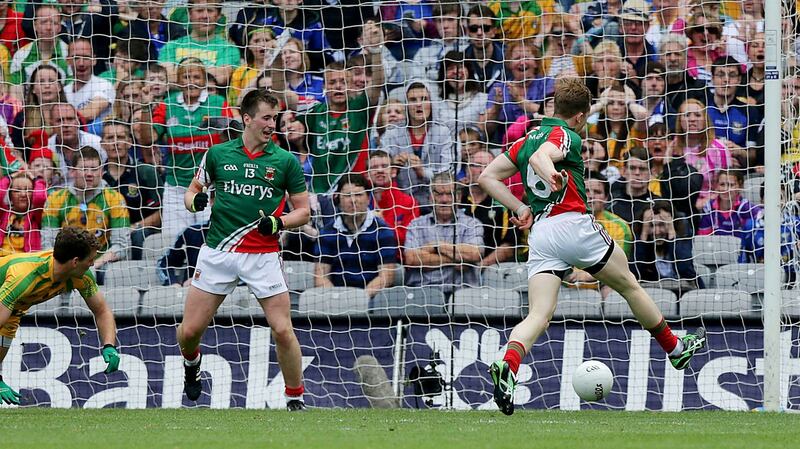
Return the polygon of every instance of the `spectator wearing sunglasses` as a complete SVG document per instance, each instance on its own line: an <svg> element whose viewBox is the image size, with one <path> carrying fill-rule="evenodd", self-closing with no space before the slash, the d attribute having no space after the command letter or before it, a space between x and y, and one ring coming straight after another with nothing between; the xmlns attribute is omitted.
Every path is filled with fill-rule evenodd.
<svg viewBox="0 0 800 449"><path fill-rule="evenodd" d="M94 234L100 244L100 249L94 264L96 270L101 269L108 263L126 258L130 236L130 220L125 198L115 189L108 187L102 177L103 173L100 156L95 148L83 147L74 155L69 168L69 181L67 187L55 191L49 195L45 204L42 222L42 249L48 249L53 247L57 233L63 227L72 226L89 230ZM97 272L98 283L102 284L102 272Z"/></svg>
<svg viewBox="0 0 800 449"><path fill-rule="evenodd" d="M469 10L466 26L470 44L465 51L465 59L472 67L475 79L481 83L484 91L487 92L496 81L502 81L504 77L504 54L502 45L497 40L497 19L495 13L485 5L477 5Z"/></svg>

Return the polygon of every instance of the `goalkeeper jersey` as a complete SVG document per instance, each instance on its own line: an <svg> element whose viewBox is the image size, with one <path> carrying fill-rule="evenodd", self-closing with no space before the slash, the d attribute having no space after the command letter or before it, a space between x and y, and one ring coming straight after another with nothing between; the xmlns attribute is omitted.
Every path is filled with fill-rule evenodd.
<svg viewBox="0 0 800 449"><path fill-rule="evenodd" d="M569 128L563 120L547 117L542 120L541 125L533 129L523 138L516 142L504 153L520 172L525 189L527 200L535 220L568 212L589 213L584 184L584 165L581 156L581 140L579 135ZM554 164L557 171L566 170L569 176L565 188L557 192L551 191L549 182L540 178L529 164L530 157L546 142L552 143L562 152L564 159Z"/></svg>
<svg viewBox="0 0 800 449"><path fill-rule="evenodd" d="M206 242L209 247L222 251L248 253L266 253L279 251L278 236L263 236L257 229L261 209L267 215L282 216L286 203L286 194L304 193L306 189L303 172L297 159L290 153L270 141L262 152L254 153L245 147L241 137L210 148L201 162L196 176L201 185L214 187L214 199L212 207L210 227Z"/></svg>

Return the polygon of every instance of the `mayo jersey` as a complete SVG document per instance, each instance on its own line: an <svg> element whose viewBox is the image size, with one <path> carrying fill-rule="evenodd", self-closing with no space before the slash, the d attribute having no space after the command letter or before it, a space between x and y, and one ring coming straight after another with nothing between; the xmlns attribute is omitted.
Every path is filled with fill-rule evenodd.
<svg viewBox="0 0 800 449"><path fill-rule="evenodd" d="M546 117L539 126L530 131L525 137L517 141L504 153L520 172L525 189L527 200L535 220L568 212L588 213L584 182L584 166L581 154L581 140L579 135L570 129L563 120ZM566 170L568 174L566 185L561 191L552 192L548 181L540 178L529 164L530 157L546 142L550 142L562 151L564 159L554 164L557 171Z"/></svg>
<svg viewBox="0 0 800 449"><path fill-rule="evenodd" d="M253 153L245 147L241 137L231 141L211 147L202 159L195 178L203 185L214 187L214 199L211 211L211 221L206 243L210 247L220 251L250 253L279 252L278 236L264 236L258 232L257 227L260 217L259 210L279 218L283 214L287 194L295 194L307 191L301 166L292 154L270 141L262 152Z"/></svg>

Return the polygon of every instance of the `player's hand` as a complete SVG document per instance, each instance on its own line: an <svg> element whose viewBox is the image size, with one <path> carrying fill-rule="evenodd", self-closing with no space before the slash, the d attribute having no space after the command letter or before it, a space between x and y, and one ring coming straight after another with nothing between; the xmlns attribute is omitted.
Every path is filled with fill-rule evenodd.
<svg viewBox="0 0 800 449"><path fill-rule="evenodd" d="M192 206L193 212L199 212L205 209L209 202L209 196L207 192L207 188L205 186L202 191L203 192L196 193L192 200Z"/></svg>
<svg viewBox="0 0 800 449"><path fill-rule="evenodd" d="M515 213L516 216L512 216L509 221L516 226L521 230L525 230L530 228L533 223L533 216L530 209L527 205L520 206Z"/></svg>
<svg viewBox="0 0 800 449"><path fill-rule="evenodd" d="M554 172L551 176L550 183L550 187L552 192L558 192L562 190L565 186L568 179L568 174L566 170L561 170L561 172Z"/></svg>
<svg viewBox="0 0 800 449"><path fill-rule="evenodd" d="M278 234L279 231L284 228L283 222L280 218L270 215L266 215L262 210L258 210L261 218L258 224L258 232L264 235L273 235Z"/></svg>
<svg viewBox="0 0 800 449"><path fill-rule="evenodd" d="M0 376L0 400L4 401L7 404L12 405L19 405L20 401L21 395L10 387L2 380L2 376Z"/></svg>
<svg viewBox="0 0 800 449"><path fill-rule="evenodd" d="M108 365L104 372L108 374L117 371L119 366L120 360L119 354L116 349L113 345L107 344L102 348L101 352L103 359Z"/></svg>

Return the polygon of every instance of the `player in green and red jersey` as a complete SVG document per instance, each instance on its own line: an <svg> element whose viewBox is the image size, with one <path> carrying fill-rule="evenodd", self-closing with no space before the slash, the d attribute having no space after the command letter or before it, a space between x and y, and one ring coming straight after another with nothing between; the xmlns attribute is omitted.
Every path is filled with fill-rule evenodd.
<svg viewBox="0 0 800 449"><path fill-rule="evenodd" d="M199 254L197 267L187 295L183 320L176 333L184 359L185 377L185 391L189 400L197 400L201 392L199 342L219 306L241 281L246 283L264 311L276 343L279 365L285 379L287 406L290 410L304 410L301 353L299 343L292 328L289 293L283 275L278 243L278 234L281 229L301 227L310 220L308 196L301 167L294 156L276 145L272 139L279 108L277 98L257 89L244 96L241 105L244 132L240 138L210 148L206 153L184 197L185 208L193 212L205 209L209 201L207 189L212 187L215 194L208 237ZM287 196L293 207L291 212L284 215Z"/></svg>
<svg viewBox="0 0 800 449"><path fill-rule="evenodd" d="M541 125L532 130L489 165L479 179L479 183L486 192L516 214L512 222L522 229L530 228L528 270L529 314L511 333L504 359L491 364L490 372L494 386L494 398L503 413L510 415L515 410L513 401L517 371L522 359L546 328L555 310L559 290L563 278L574 266L582 269L621 294L627 301L641 325L651 333L668 355L674 368L685 369L694 353L705 345L704 328L680 338L673 334L655 303L641 287L629 269L627 259L623 251L594 220L587 207L580 136L575 131L583 131L593 96L582 81L574 78L563 78L558 81L555 92L555 117L543 119ZM503 181L518 172L521 176L529 204L523 203L513 195Z"/></svg>

